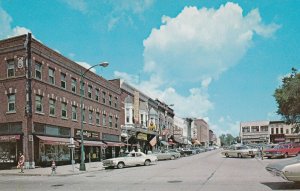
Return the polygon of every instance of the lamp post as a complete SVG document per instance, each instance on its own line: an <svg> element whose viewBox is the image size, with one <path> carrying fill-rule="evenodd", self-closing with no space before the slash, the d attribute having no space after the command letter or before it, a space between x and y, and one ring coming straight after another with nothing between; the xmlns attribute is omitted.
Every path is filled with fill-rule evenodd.
<svg viewBox="0 0 300 191"><path fill-rule="evenodd" d="M81 129L80 133L81 141L81 161L79 170L82 171L86 171L85 162L84 163L85 159L84 145L83 134L83 105L84 89L84 84L83 80L86 73L91 69L97 66L106 67L110 64L107 62L103 62L92 66L83 72L81 70L80 81L80 101L81 111L80 109L81 117Z"/></svg>

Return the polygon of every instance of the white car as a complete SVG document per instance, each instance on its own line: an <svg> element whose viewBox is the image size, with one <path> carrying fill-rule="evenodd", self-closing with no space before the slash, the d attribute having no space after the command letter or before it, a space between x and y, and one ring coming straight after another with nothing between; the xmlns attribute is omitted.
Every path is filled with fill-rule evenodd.
<svg viewBox="0 0 300 191"><path fill-rule="evenodd" d="M286 180L291 181L298 183L300 183L300 158L298 157L294 157L296 158L287 159L267 165L265 169L272 174L276 176L279 176Z"/></svg>
<svg viewBox="0 0 300 191"><path fill-rule="evenodd" d="M103 163L104 168L114 168L116 167L120 169L127 166L132 166L143 165L148 166L152 163L156 163L158 159L157 160L157 156L151 155L147 155L141 152L130 152L127 156L123 157L113 158L104 160Z"/></svg>
<svg viewBox="0 0 300 191"><path fill-rule="evenodd" d="M240 158L252 156L250 157L254 158L255 156L255 155L254 151L250 148L244 145L240 145L236 146L237 145L233 145L231 146L227 149L221 152L221 154L227 157L236 157Z"/></svg>

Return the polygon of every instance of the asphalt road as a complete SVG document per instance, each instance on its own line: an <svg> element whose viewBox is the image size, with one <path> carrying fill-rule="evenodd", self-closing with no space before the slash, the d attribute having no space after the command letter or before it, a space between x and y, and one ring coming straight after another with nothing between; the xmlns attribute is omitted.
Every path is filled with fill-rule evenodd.
<svg viewBox="0 0 300 191"><path fill-rule="evenodd" d="M262 160L254 158L226 158L220 155L221 149L217 150L211 151L170 161L160 161L155 165L137 167L133 167L121 169L111 169L77 175L63 177L27 176L0 176L0 191L24 190L28 191L59 190L87 190L91 191L95 190L100 191L106 190L121 191L125 190L138 191L146 190L157 191L167 191L171 190L180 191L245 191L284 190L300 190L300 186L293 183L285 181L278 177L274 177L263 168L269 163L285 159L268 159Z"/></svg>

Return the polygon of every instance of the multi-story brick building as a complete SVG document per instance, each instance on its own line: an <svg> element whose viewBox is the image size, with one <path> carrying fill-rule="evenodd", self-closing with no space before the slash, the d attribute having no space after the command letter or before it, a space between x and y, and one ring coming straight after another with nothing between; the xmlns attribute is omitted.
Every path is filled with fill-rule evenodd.
<svg viewBox="0 0 300 191"><path fill-rule="evenodd" d="M207 122L205 120L201 119L195 119L193 120L194 128L197 129L197 140L204 146L208 146L209 144L210 139L209 132L209 126Z"/></svg>
<svg viewBox="0 0 300 191"><path fill-rule="evenodd" d="M248 122L241 122L240 125L240 132L241 142L244 143L263 143L270 142L269 137L269 121L252 121Z"/></svg>
<svg viewBox="0 0 300 191"><path fill-rule="evenodd" d="M119 87L72 61L34 39L29 34L2 40L0 42L0 100L2 104L0 108L0 163L4 164L8 167L8 163L15 164L17 160L17 152L22 151L25 155L26 162L25 164L28 168L47 163L53 159L59 162L69 163L71 154L68 146L70 138L74 138L77 146L80 144L81 126L81 116L83 120L83 130L86 160L100 160L103 156L112 157L118 154L118 150L122 145L120 142L120 96L121 92ZM80 150L78 146L75 149L75 160L80 160ZM83 100L81 105L81 93ZM80 82L83 77L83 83Z"/></svg>

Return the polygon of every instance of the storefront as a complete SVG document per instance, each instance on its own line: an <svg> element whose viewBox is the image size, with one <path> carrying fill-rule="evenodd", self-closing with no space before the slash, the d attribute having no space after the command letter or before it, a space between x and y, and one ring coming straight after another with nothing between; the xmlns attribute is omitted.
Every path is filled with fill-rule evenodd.
<svg viewBox="0 0 300 191"><path fill-rule="evenodd" d="M18 157L18 152L21 151L22 151L21 135L2 135L4 136L0 136L0 169L9 168L10 168L17 165Z"/></svg>
<svg viewBox="0 0 300 191"><path fill-rule="evenodd" d="M113 158L121 156L121 147L123 147L126 145L118 140L120 140L120 136L119 135L109 134L103 133L102 135L102 139L105 144L106 144L106 148L104 149L105 157L106 159L111 158Z"/></svg>
<svg viewBox="0 0 300 191"><path fill-rule="evenodd" d="M44 166L50 164L52 160L55 160L57 164L70 164L71 160L71 151L69 147L68 146L70 143L70 139L68 138L44 136L37 135L36 137L38 140L38 155L36 155L36 160L37 164ZM76 145L78 146L78 142Z"/></svg>

